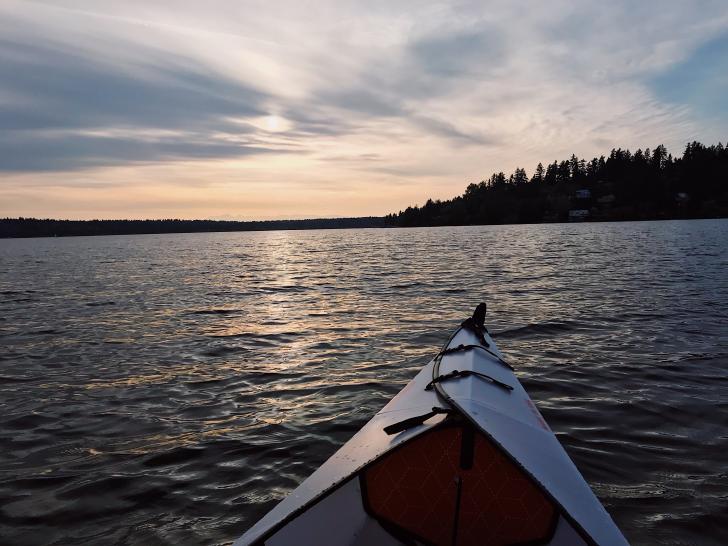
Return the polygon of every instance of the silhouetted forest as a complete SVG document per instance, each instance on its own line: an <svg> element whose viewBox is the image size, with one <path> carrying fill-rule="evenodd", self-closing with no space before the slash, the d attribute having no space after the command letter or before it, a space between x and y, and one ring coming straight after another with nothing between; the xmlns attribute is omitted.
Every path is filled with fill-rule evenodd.
<svg viewBox="0 0 728 546"><path fill-rule="evenodd" d="M239 221L187 220L170 219L162 220L92 220L86 221L20 218L10 218L0 219L0 238L105 235L212 232L282 230L333 229L376 227L384 227L383 217L360 217L355 218L313 219L299 220Z"/></svg>
<svg viewBox="0 0 728 546"><path fill-rule="evenodd" d="M674 158L662 144L653 149L639 149L633 153L628 150L613 149L608 157L602 156L588 161L573 155L568 160L556 161L545 166L539 163L530 178L524 168L518 168L509 177L500 172L481 182L469 184L463 195L444 201L430 199L421 207L415 206L385 217L387 225L404 227L415 226L456 225L623 220L728 217L728 144L705 146L697 141L686 146L682 157Z"/></svg>

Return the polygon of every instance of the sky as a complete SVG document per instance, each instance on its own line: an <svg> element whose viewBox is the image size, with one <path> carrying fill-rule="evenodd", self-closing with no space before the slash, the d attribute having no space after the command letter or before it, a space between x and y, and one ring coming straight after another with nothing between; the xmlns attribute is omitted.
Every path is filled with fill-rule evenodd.
<svg viewBox="0 0 728 546"><path fill-rule="evenodd" d="M661 143L678 156L689 140L712 144L728 138L728 1L453 1L283 1L57 0L52 2L0 0L0 217L269 219L383 215L432 198L449 198L462 193L467 184L521 166L531 173L538 162L608 154L612 148L652 148Z"/></svg>

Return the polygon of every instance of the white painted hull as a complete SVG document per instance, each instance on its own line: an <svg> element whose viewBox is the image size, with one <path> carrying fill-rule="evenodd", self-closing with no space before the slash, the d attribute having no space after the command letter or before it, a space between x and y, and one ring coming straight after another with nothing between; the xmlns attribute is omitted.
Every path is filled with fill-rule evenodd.
<svg viewBox="0 0 728 546"><path fill-rule="evenodd" d="M575 467L509 367L502 362L502 356L486 331L483 336L490 350L474 349L457 351L434 359L345 445L237 541L235 545L324 545L475 544L487 545L527 543L573 546L591 545L616 546L628 543ZM419 425L389 436L383 428L435 409L454 410L452 414L437 414ZM459 328L445 349L482 344L473 330ZM437 388L426 390L435 369L437 377L454 372L479 372L511 387L510 391L481 376L469 375L451 378L437 383ZM424 446L428 446L430 461L417 461ZM511 481L494 487L505 472Z"/></svg>

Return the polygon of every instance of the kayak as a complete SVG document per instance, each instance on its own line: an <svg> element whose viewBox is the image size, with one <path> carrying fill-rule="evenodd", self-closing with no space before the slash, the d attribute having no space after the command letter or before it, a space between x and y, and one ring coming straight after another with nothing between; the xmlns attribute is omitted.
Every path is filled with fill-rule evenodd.
<svg viewBox="0 0 728 546"><path fill-rule="evenodd" d="M379 413L299 486L235 542L235 546L344 545L412 545L482 546L519 545L608 546L629 544L557 440L484 326L486 306L480 303L472 317L463 322L440 351Z"/></svg>

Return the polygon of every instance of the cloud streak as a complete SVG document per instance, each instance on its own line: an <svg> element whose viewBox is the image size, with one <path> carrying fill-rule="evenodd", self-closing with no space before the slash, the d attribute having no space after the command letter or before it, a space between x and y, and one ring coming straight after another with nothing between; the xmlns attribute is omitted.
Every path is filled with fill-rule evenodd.
<svg viewBox="0 0 728 546"><path fill-rule="evenodd" d="M0 78L3 82L3 95L11 98L0 104L0 125L4 130L0 138L0 171L26 171L70 170L118 164L252 155L276 150L257 142L253 125L230 121L266 115L267 94L171 54L155 55L142 64L113 64L60 44L30 44L8 38L0 40ZM122 129L126 129L124 138L114 135Z"/></svg>

